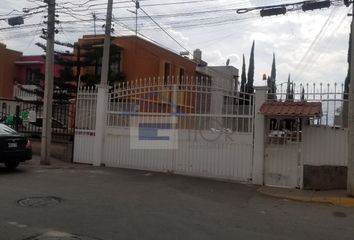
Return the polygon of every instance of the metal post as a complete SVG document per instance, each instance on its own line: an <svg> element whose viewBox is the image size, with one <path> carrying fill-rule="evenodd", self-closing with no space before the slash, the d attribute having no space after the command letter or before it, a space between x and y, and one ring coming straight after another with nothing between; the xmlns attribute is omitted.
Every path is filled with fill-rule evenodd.
<svg viewBox="0 0 354 240"><path fill-rule="evenodd" d="M113 0L108 0L107 12L104 45L104 49L102 62L101 81L98 87L97 101L96 114L95 142L94 157L93 164L96 166L100 166L102 162L104 142L104 135L106 123L106 112L108 101L107 103L108 97L108 86L109 64L110 53L111 39L111 28L112 18Z"/></svg>
<svg viewBox="0 0 354 240"><path fill-rule="evenodd" d="M47 35L47 42L46 59L45 82L44 98L43 115L42 140L41 138L41 159L40 163L43 165L50 165L50 152L52 125L52 112L53 90L53 86L54 76L53 72L54 62L54 50L55 28L55 0L48 0L48 12Z"/></svg>
<svg viewBox="0 0 354 240"><path fill-rule="evenodd" d="M18 104L16 107L15 125L15 130L18 131L19 129L20 112L20 107Z"/></svg>
<svg viewBox="0 0 354 240"><path fill-rule="evenodd" d="M351 74L350 75L349 98L349 103L348 126L349 134L348 139L349 144L348 147L348 170L347 187L347 191L350 196L354 197L354 83L354 61L352 60L350 62L350 70ZM352 20L351 29L351 43L354 47L354 5L353 8ZM351 49L351 54L352 58L351 59L353 59L354 53L354 48L353 46Z"/></svg>

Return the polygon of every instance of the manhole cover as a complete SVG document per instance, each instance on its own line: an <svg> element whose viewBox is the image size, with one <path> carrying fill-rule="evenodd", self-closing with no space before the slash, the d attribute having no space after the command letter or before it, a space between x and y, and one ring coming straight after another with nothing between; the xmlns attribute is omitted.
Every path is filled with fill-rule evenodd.
<svg viewBox="0 0 354 240"><path fill-rule="evenodd" d="M99 239L87 237L85 236L81 236L74 234L65 233L59 232L48 232L48 233L37 235L24 239L27 240L99 240Z"/></svg>
<svg viewBox="0 0 354 240"><path fill-rule="evenodd" d="M46 196L48 197L31 197L19 200L18 203L20 206L27 207L35 208L42 207L54 206L58 204L63 200L59 198L51 196Z"/></svg>

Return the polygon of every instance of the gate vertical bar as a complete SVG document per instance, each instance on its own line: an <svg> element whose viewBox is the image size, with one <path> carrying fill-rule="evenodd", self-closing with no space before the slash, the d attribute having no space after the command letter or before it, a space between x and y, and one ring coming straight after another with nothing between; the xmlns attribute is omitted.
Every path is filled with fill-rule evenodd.
<svg viewBox="0 0 354 240"><path fill-rule="evenodd" d="M178 122L177 115L178 111L177 107L178 101L178 88L177 84L173 84L172 87L172 100L171 105L172 119L172 123L174 131L175 131L174 134L178 134L176 133L177 129L177 120ZM176 149L173 149L172 167L172 171L176 171L177 169L177 162L176 164L177 158L177 153ZM175 135L173 141L178 141L176 138L176 136ZM178 142L174 142L175 146L177 146Z"/></svg>

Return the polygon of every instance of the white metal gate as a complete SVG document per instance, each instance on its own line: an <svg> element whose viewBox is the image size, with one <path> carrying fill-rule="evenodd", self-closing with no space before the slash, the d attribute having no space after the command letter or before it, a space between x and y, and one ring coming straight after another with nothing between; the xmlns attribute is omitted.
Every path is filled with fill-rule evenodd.
<svg viewBox="0 0 354 240"><path fill-rule="evenodd" d="M271 126L269 131L266 132L265 157L265 185L270 186L296 188L301 186L302 173L301 152L301 137L299 129L300 121L292 122L288 119L283 120L279 119L272 119L275 124ZM281 127L282 123L287 123L291 125L291 128Z"/></svg>
<svg viewBox="0 0 354 240"><path fill-rule="evenodd" d="M108 101L106 131L104 141L104 151L103 162L106 166L166 172L172 172L180 174L243 181L249 181L252 177L253 133L254 109L254 95L237 92L232 89L224 89L213 86L211 78L199 79L187 78L168 81L161 81L157 79L147 79L125 83L114 87L110 92ZM132 129L138 128L145 123L153 124L165 121L169 123L172 119L172 128L177 134L176 146L171 148L148 147L151 142L141 139L133 133ZM158 129L158 135L166 133L166 129ZM85 161L76 154L75 161ZM132 120L138 121L139 127L133 125ZM81 151L75 147L75 153ZM86 134L85 138L93 137ZM138 147L134 145L138 141Z"/></svg>

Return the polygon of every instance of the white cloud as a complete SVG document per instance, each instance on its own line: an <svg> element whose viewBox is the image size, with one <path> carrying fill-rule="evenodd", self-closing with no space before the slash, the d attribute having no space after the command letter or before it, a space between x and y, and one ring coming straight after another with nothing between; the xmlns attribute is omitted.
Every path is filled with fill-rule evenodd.
<svg viewBox="0 0 354 240"><path fill-rule="evenodd" d="M347 72L347 54L349 27L350 19L345 16L349 9L342 7L306 13L298 12L285 15L266 18L258 18L244 19L253 14L237 15L235 11L229 11L218 14L212 13L194 16L155 18L174 38L190 51L199 48L203 51L203 58L211 65L225 65L227 59L231 59L231 64L241 69L242 59L242 54L245 54L247 66L252 42L256 39L255 65L256 83L263 84L260 79L263 73L270 73L273 53L276 52L278 82L286 81L290 71L294 80L305 82L342 82ZM214 11L222 9L230 9L249 6L257 6L264 5L266 1L256 0L231 2L226 0L212 1L207 1L197 4L144 7L144 5L163 2L158 0L152 0L140 3L150 15L185 13L200 11ZM141 32L163 45L173 49L177 52L184 50L151 22L144 14L139 13L139 27ZM4 42L10 47L24 51L26 54L41 53L41 49L32 46L28 47L34 37L30 34L24 37L12 38L19 30L6 32L0 32ZM87 24L63 24L64 31L57 35L58 39L65 41L73 41L85 33L92 33L92 23L88 22ZM3 0L0 14L4 14L15 8L21 10L22 8L36 5L24 0L15 1ZM123 8L114 10L115 17L131 17L134 16ZM116 24L115 28L120 35L128 33ZM36 17L25 20L29 23L38 23L40 19ZM135 20L123 22L134 30ZM207 24L219 21L219 25L200 25L193 27L193 24ZM72 19L72 17L60 14L60 20ZM104 9L97 12L102 19L105 14ZM284 2L280 0L273 0L272 4ZM0 27L8 26L4 22L0 22ZM167 0L163 3L174 2L171 0ZM191 25L191 27L178 27L186 25ZM84 16L90 12L82 12ZM148 28L156 28L152 30L145 30ZM83 16L76 16L82 18L88 18ZM101 0L102 4L107 1Z"/></svg>

